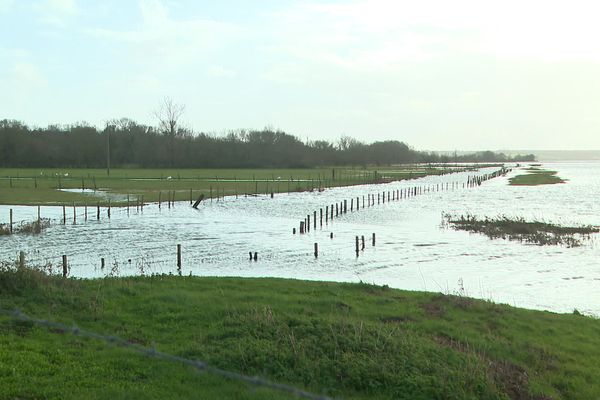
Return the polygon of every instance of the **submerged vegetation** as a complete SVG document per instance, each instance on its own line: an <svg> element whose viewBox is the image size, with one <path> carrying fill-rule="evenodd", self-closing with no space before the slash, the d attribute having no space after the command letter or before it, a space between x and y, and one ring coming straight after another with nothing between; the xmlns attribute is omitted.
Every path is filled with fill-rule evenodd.
<svg viewBox="0 0 600 400"><path fill-rule="evenodd" d="M523 218L510 218L506 216L502 216L494 218L485 217L481 219L471 215L465 215L457 216L445 215L445 221L454 229L484 234L492 239L499 238L541 245L565 245L568 247L576 247L582 245L582 239L589 238L590 234L600 232L600 228L593 226L587 226L569 227L538 221L527 221Z"/></svg>
<svg viewBox="0 0 600 400"><path fill-rule="evenodd" d="M557 171L546 170L539 168L539 164L536 164L524 169L528 173L519 175L509 178L509 185L520 186L532 186L554 184L563 183L567 181L557 176Z"/></svg>
<svg viewBox="0 0 600 400"><path fill-rule="evenodd" d="M340 399L588 399L600 397L600 363L600 321L586 317L520 309L455 295L401 291L373 285L270 279L213 278L158 276L88 280L59 278L36 270L5 265L0 270L0 308L77 327L83 330L120 337L128 342L189 359L199 359L222 369L264 378ZM196 371L190 367L145 356L101 341L70 335L68 330L45 327L0 313L0 385L3 398L126 398L287 399L289 395Z"/></svg>
<svg viewBox="0 0 600 400"><path fill-rule="evenodd" d="M10 224L0 224L0 236L5 235L16 234L20 233L27 234L39 234L45 229L50 226L50 219L46 218L41 218L32 222L23 222L15 224L12 228L12 233L11 230Z"/></svg>

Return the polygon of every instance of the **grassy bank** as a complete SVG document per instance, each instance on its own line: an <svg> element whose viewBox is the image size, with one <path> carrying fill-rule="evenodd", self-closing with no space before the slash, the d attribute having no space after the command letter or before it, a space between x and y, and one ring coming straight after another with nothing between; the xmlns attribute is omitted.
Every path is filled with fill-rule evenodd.
<svg viewBox="0 0 600 400"><path fill-rule="evenodd" d="M526 174L522 174L509 178L509 185L522 186L532 186L554 184L563 183L567 181L557 176L557 171L553 171L549 170L541 169L537 167L529 167L524 170L528 172Z"/></svg>
<svg viewBox="0 0 600 400"><path fill-rule="evenodd" d="M144 201L159 201L159 194L165 202L169 193L173 193L176 200L190 200L190 193L194 200L201 194L210 197L233 195L275 193L314 190L332 187L372 183L378 183L443 174L465 169L457 169L452 166L442 166L407 165L391 167L302 169L188 169L180 170L158 169L112 169L109 177L106 170L98 169L0 169L0 204L44 205L49 204L94 204L99 201L104 205L111 196L113 205L123 204L128 194L132 201L143 196ZM81 193L81 189L99 190L97 193L85 194ZM77 192L66 192L58 189L73 189Z"/></svg>
<svg viewBox="0 0 600 400"><path fill-rule="evenodd" d="M208 278L162 276L93 280L63 280L27 270L5 272L0 273L0 307L7 309L19 308L22 312L107 335L115 335L141 345L191 359L201 359L220 368L260 376L337 398L356 399L589 399L600 397L600 321L586 317L525 310L461 297L395 290L364 284L347 284L271 279ZM0 398L92 399L127 398L278 399L291 398L278 392L196 372L190 367L154 359L95 340L69 335L59 329L48 329L0 315Z"/></svg>
<svg viewBox="0 0 600 400"><path fill-rule="evenodd" d="M569 247L576 247L582 245L582 240L588 238L591 234L600 232L600 228L592 226L565 226L538 221L527 221L523 218L511 218L504 216L493 218L488 217L480 218L470 215L452 216L448 215L444 217L453 229L466 231L483 234L492 239L500 238L542 245L556 245L563 244Z"/></svg>

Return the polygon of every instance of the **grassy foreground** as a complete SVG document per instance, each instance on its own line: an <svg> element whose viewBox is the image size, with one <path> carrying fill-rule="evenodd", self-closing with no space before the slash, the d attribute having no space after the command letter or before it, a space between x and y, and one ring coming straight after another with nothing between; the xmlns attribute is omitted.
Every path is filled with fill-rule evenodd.
<svg viewBox="0 0 600 400"><path fill-rule="evenodd" d="M132 202L143 196L144 201L165 201L173 195L177 201L196 199L201 193L208 197L219 197L229 195L260 194L315 190L332 187L386 182L475 169L475 167L456 167L452 165L431 166L427 165L405 165L391 167L288 169L184 169L180 170L160 169L112 169L109 177L105 169L36 169L0 168L0 204L44 205L57 204L70 204L74 202L78 205L100 203L105 205L108 201L106 194L118 196L112 198L112 205L124 204L127 194ZM81 194L81 189L99 190L98 196ZM73 189L77 192L66 192L57 189Z"/></svg>
<svg viewBox="0 0 600 400"><path fill-rule="evenodd" d="M82 280L54 278L26 269L16 272L5 267L0 276L0 308L9 309L17 307L30 316L46 318L106 335L114 335L145 346L187 358L200 359L218 367L264 377L337 398L354 399L591 399L600 397L600 321L579 315L564 315L520 309L462 297L403 291L364 284L349 284L271 279L208 278L163 276ZM282 399L291 397L277 392L197 372L187 367L151 358L92 339L85 339L0 315L0 399L119 399L123 398Z"/></svg>
<svg viewBox="0 0 600 400"><path fill-rule="evenodd" d="M515 176L509 179L509 184L516 186L532 186L554 184L563 183L567 181L557 176L557 171L553 171L541 169L537 167L530 167L525 169L528 173Z"/></svg>

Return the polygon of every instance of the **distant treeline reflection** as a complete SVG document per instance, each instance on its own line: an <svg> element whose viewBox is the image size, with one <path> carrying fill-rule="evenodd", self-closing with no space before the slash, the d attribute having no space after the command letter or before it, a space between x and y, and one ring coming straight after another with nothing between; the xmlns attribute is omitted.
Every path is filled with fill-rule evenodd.
<svg viewBox="0 0 600 400"><path fill-rule="evenodd" d="M107 153L110 147L110 162L112 167L242 168L297 167L307 167L337 165L384 165L404 163L477 162L534 161L534 155L508 157L504 154L487 151L463 155L449 156L431 152L417 151L400 141L380 141L367 144L346 136L341 137L337 142L318 140L304 142L297 137L281 131L267 128L260 130L237 130L221 135L193 132L180 128L174 133L164 132L154 127L140 124L127 118L109 122L103 130L84 123L65 126L52 125L45 128L31 128L19 121L0 120L0 166L7 167L103 167L107 164Z"/></svg>

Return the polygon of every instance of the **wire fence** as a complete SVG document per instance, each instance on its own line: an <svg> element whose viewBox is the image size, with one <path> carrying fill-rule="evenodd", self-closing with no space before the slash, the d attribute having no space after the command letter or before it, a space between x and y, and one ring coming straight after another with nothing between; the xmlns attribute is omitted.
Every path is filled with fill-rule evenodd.
<svg viewBox="0 0 600 400"><path fill-rule="evenodd" d="M129 349L137 353L151 358L155 358L175 363L191 366L198 372L204 372L230 379L278 391L300 398L315 400L333 400L333 398L323 395L314 394L292 386L275 382L256 376L250 376L219 368L211 365L201 360L190 359L156 350L156 348L145 347L135 343L130 342L117 336L109 335L105 335L90 331L81 329L75 325L71 326L58 322L32 317L23 313L19 309L9 310L0 308L0 314L8 316L16 320L32 323L45 328L54 329L53 333L68 333L80 337L85 337L102 341L109 344Z"/></svg>

